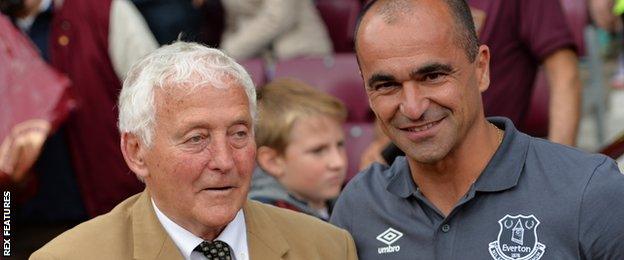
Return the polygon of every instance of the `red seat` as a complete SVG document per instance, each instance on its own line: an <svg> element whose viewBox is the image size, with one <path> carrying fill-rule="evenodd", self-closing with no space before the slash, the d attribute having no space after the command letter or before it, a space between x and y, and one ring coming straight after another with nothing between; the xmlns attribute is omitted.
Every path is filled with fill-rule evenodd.
<svg viewBox="0 0 624 260"><path fill-rule="evenodd" d="M615 141L601 149L599 152L602 154L606 155L616 160L623 156L624 154L624 132L620 134L620 136Z"/></svg>
<svg viewBox="0 0 624 260"><path fill-rule="evenodd" d="M274 74L275 78L289 77L298 79L338 98L346 105L348 112L347 122L374 122L374 116L370 110L367 97L359 71L356 59L353 53L345 54L347 53L325 58L298 58L290 60L282 61L276 64Z"/></svg>
<svg viewBox="0 0 624 260"><path fill-rule="evenodd" d="M317 0L316 5L322 18L327 26L328 31L334 47L334 51L338 53L345 52L354 52L354 31L357 17L361 8L361 4L359 0Z"/></svg>
<svg viewBox="0 0 624 260"><path fill-rule="evenodd" d="M267 79L264 61L262 59L258 58L256 59L252 59L241 62L241 64L247 71L252 79L253 82L256 88L258 88L262 86L267 83Z"/></svg>
<svg viewBox="0 0 624 260"><path fill-rule="evenodd" d="M374 123L347 123L344 125L345 135L345 145L347 153L348 161L347 176L345 180L345 183L352 179L358 172L358 168L360 163L361 155L365 148L373 141L374 137L374 130L375 126Z"/></svg>

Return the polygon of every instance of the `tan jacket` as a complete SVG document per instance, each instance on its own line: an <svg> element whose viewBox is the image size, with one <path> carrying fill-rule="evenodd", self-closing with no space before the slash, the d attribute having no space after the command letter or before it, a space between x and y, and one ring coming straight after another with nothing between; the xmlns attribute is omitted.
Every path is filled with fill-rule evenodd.
<svg viewBox="0 0 624 260"><path fill-rule="evenodd" d="M240 60L268 54L271 58L286 59L301 56L321 56L331 54L333 50L330 38L324 23L312 1L313 0L222 0L226 16L226 28L222 38L221 47L224 51L236 59Z"/></svg>
<svg viewBox="0 0 624 260"><path fill-rule="evenodd" d="M124 201L108 213L81 224L59 236L31 255L30 259L176 259L183 259L181 254L156 217L148 192L144 191ZM351 236L345 231L309 216L248 200L243 208L247 230L248 247L251 259L357 259L354 242Z"/></svg>

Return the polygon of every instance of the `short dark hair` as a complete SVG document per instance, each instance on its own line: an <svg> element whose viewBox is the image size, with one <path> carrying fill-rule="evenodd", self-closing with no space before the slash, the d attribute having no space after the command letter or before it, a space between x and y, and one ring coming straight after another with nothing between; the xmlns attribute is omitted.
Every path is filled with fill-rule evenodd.
<svg viewBox="0 0 624 260"><path fill-rule="evenodd" d="M470 62L474 62L478 53L479 43L472 15L469 7L465 0L443 0L447 4L455 21L455 30L459 47L463 48ZM361 11L358 17L355 29L354 36L355 43L357 44L358 31L363 18L366 14L379 0L372 0L367 2ZM357 53L357 46L356 51Z"/></svg>

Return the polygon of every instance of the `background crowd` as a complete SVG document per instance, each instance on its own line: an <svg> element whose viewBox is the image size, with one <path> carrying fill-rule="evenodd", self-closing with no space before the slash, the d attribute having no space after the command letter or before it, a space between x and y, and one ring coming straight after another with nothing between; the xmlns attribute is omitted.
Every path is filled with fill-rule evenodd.
<svg viewBox="0 0 624 260"><path fill-rule="evenodd" d="M356 0L17 0L0 0L0 94L0 101L4 104L0 110L0 170L2 190L13 190L14 252L26 256L63 231L81 222L107 212L121 201L143 189L143 185L125 165L119 147L116 104L122 81L133 62L159 46L179 40L199 42L222 50L239 61L250 73L258 91L259 106L265 109L257 130L258 162L250 196L261 201L303 212L327 219L341 186L371 162L390 163L401 152L376 128L375 117L370 110L354 52L354 25L364 1ZM490 87L483 95L486 116L507 116L524 132L592 152L602 152L624 163L624 53L622 1L604 0L468 0L481 42L489 46L492 54ZM288 176L307 171L306 180ZM301 149L321 139L324 145ZM296 118L306 118L305 124L295 123ZM306 151L314 156L306 162Z"/></svg>

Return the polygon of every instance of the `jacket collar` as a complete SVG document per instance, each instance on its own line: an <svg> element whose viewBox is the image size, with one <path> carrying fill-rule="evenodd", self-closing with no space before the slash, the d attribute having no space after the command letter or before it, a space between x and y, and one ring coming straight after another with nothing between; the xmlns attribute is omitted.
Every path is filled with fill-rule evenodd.
<svg viewBox="0 0 624 260"><path fill-rule="evenodd" d="M289 251L289 245L280 232L278 226L259 205L259 202L248 200L243 207L243 211L245 215L245 220L247 228L247 233L249 253L253 259L281 259Z"/></svg>
<svg viewBox="0 0 624 260"><path fill-rule="evenodd" d="M134 259L183 259L181 254L158 220L155 212L152 206L149 192L146 188L137 201L131 211L134 247Z"/></svg>

